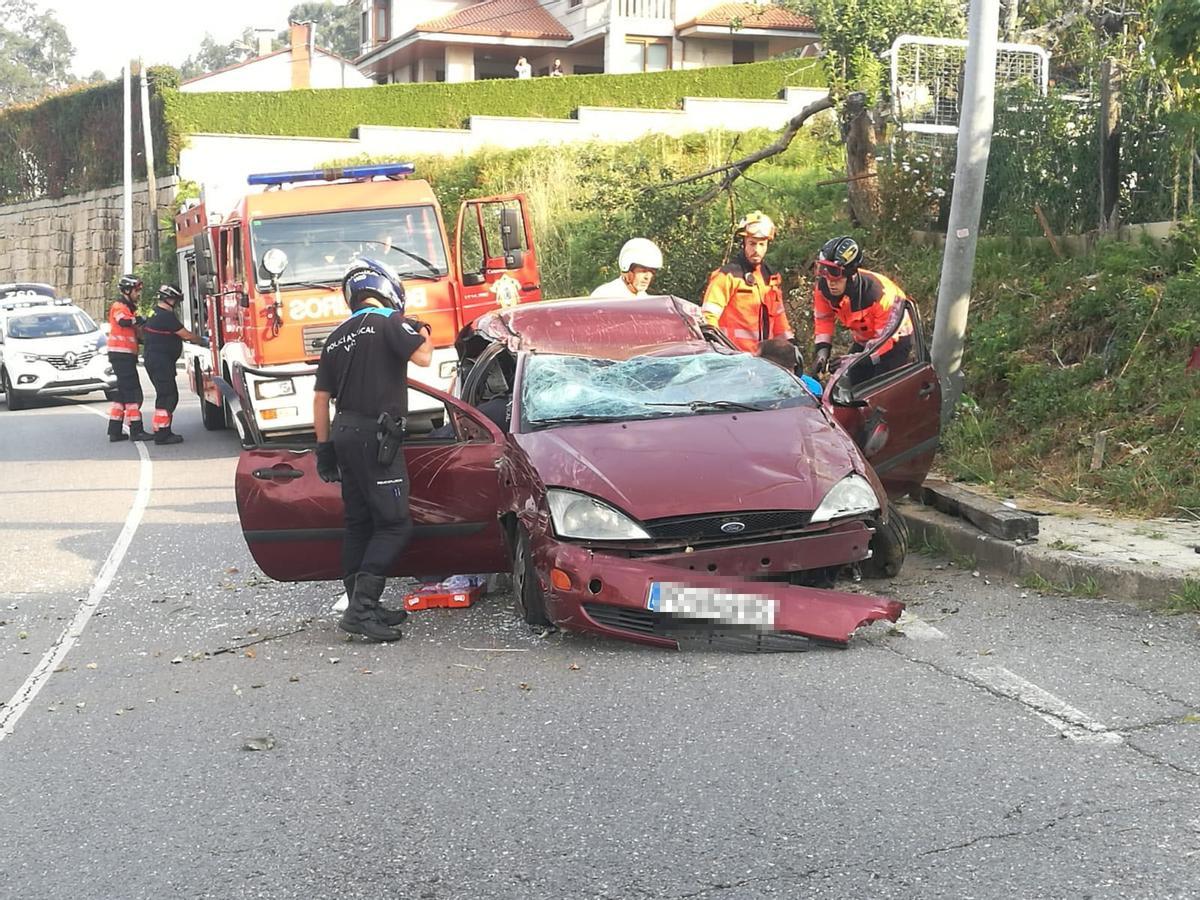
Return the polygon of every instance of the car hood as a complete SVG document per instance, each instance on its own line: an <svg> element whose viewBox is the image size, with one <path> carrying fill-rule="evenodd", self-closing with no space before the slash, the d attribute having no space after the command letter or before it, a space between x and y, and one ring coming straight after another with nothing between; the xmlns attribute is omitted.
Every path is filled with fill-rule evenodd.
<svg viewBox="0 0 1200 900"><path fill-rule="evenodd" d="M815 509L833 484L852 471L864 472L866 464L848 436L815 408L796 408L748 413L699 415L638 421L567 426L513 435L546 487L562 486L597 496L642 521L667 517L746 510Z"/></svg>
<svg viewBox="0 0 1200 900"><path fill-rule="evenodd" d="M43 355L57 355L69 352L91 352L104 345L103 335L98 331L81 334L42 338L10 338L9 347L13 352L32 353Z"/></svg>

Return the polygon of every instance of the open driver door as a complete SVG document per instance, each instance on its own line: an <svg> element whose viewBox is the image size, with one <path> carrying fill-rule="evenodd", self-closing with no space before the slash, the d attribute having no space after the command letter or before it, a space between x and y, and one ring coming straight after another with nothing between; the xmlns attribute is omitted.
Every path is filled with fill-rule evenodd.
<svg viewBox="0 0 1200 900"><path fill-rule="evenodd" d="M466 200L461 206L455 232L454 263L460 298L460 327L472 322L481 315L497 308L541 299L540 277L527 198L520 194Z"/></svg>

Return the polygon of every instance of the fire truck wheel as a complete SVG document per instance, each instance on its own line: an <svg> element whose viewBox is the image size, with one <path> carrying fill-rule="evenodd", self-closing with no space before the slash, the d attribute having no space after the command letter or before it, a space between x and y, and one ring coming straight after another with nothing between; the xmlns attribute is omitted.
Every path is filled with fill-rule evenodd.
<svg viewBox="0 0 1200 900"><path fill-rule="evenodd" d="M552 624L546 614L544 593L539 583L532 557L528 532L518 522L515 526L513 558L513 573L512 577L514 601L517 614L528 624L534 626L548 626Z"/></svg>
<svg viewBox="0 0 1200 900"><path fill-rule="evenodd" d="M222 407L216 405L209 402L205 398L201 397L201 404L202 421L205 429L211 431L224 430L226 427L225 416Z"/></svg>

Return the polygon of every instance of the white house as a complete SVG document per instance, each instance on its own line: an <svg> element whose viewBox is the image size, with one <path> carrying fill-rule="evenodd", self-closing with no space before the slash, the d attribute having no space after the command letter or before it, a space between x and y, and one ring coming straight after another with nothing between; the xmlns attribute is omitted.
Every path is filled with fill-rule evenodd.
<svg viewBox="0 0 1200 900"><path fill-rule="evenodd" d="M361 0L362 53L355 62L363 73L378 83L422 81L464 81L515 76L514 67L519 57L526 57L536 75L547 75L557 58L567 74L622 73L705 67L757 61L787 51L815 52L818 37L811 19L774 7L766 0L721 3L714 0Z"/></svg>
<svg viewBox="0 0 1200 900"><path fill-rule="evenodd" d="M260 46L260 54L241 63L182 82L179 90L187 92L278 91L294 89L355 87L371 87L376 82L358 70L353 62L315 45L313 30L310 23L290 23L289 46L274 52L263 52L266 48Z"/></svg>

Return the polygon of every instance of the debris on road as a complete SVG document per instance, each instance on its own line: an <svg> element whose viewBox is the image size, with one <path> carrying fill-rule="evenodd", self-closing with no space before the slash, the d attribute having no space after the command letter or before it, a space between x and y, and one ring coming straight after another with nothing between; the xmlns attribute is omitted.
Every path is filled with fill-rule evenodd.
<svg viewBox="0 0 1200 900"><path fill-rule="evenodd" d="M269 732L267 735L259 737L253 737L246 740L242 746L241 750L254 752L259 751L268 751L273 750L276 746L276 740Z"/></svg>

